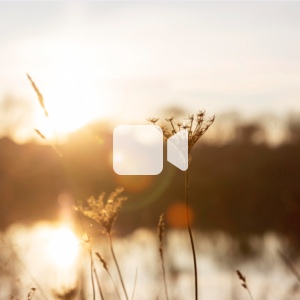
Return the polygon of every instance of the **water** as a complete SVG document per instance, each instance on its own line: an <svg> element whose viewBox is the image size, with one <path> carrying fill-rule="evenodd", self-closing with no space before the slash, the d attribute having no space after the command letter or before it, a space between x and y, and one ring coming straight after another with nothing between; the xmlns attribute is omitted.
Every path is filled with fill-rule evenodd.
<svg viewBox="0 0 300 300"><path fill-rule="evenodd" d="M90 271L89 244L81 239L74 245L74 240L58 226L44 223L40 223L30 227L15 225L1 235L0 280L0 299L8 299L12 296L27 300L27 294L33 286L38 289L32 299L55 299L54 294L65 292L75 289L75 296L67 299L87 299L92 299L92 289ZM198 261L199 287L200 299L218 300L223 299L250 299L245 289L241 287L241 283L235 272L237 268L246 276L248 285L255 300L293 299L300 296L296 278L278 254L278 249L286 249L286 240L272 233L266 234L262 237L252 237L249 243L251 250L252 256L248 257L243 256L239 250L238 242L221 232L206 234L196 232L195 237ZM114 246L123 276L126 288L131 298L136 277L135 300L165 299L161 263L159 256L156 232L144 229L138 229L129 236L121 238L114 238ZM174 300L187 299L193 299L194 291L194 282L192 256L187 232L172 230L165 236L164 247L164 252L169 298ZM106 299L117 299L113 280L116 284L122 299L124 299L115 266L113 262L106 237L94 238L92 242L92 253L99 252L105 259L112 276L113 282L94 254L94 267L97 273L99 281ZM101 299L95 281L96 299ZM293 266L300 269L299 263L295 259Z"/></svg>

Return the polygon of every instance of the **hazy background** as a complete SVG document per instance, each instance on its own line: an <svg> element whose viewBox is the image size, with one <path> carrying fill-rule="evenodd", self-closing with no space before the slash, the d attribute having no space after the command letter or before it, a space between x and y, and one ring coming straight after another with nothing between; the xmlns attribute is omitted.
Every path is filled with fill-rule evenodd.
<svg viewBox="0 0 300 300"><path fill-rule="evenodd" d="M232 110L240 113L245 117L256 117L262 113L281 118L292 112L299 113L299 48L300 2L294 2L126 2L11 2L1 2L0 7L0 94L2 101L9 96L16 97L22 104L23 125L14 133L21 140L32 136L32 126L47 127L35 101L35 96L24 74L30 73L44 94L47 107L52 116L52 123L58 131L67 132L98 118L107 118L118 123L143 121L150 115L159 114L164 107L179 106L190 112L203 108L218 115Z"/></svg>

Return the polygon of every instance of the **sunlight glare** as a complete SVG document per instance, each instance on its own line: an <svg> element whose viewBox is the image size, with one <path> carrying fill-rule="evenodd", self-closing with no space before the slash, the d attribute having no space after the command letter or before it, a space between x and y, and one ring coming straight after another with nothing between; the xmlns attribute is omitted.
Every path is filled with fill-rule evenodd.
<svg viewBox="0 0 300 300"><path fill-rule="evenodd" d="M112 110L112 103L109 92L107 89L107 83L102 68L94 68L95 58L91 55L90 51L83 46L76 44L65 42L53 44L51 48L44 51L51 51L51 56L55 58L55 62L42 73L36 76L36 82L44 97L46 108L49 114L49 121L41 112L36 117L37 127L42 129L46 134L53 135L53 129L58 133L65 134L76 130L93 121L110 115Z"/></svg>
<svg viewBox="0 0 300 300"><path fill-rule="evenodd" d="M54 264L58 267L64 268L72 266L75 262L79 251L79 242L74 233L67 227L59 227L61 228L53 229L49 230L48 235L48 239L49 241L47 249L48 255Z"/></svg>

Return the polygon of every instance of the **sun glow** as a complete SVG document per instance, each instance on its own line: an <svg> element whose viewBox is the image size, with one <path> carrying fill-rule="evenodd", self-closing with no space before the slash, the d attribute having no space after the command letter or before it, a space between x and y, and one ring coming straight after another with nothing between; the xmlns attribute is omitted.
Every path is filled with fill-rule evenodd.
<svg viewBox="0 0 300 300"><path fill-rule="evenodd" d="M47 254L52 262L58 267L62 268L66 268L71 266L75 264L78 255L79 249L79 242L75 235L70 228L66 227L60 227L58 228L49 229L47 233L47 238L48 242L47 249Z"/></svg>
<svg viewBox="0 0 300 300"><path fill-rule="evenodd" d="M46 108L49 114L49 118L46 118L42 111L37 108L36 119L37 127L48 135L53 136L53 131L60 133L68 133L76 130L90 122L97 119L109 116L112 110L112 103L109 91L107 87L106 77L102 68L95 68L95 57L92 56L89 50L83 46L69 42L60 42L44 48L44 51L53 58L53 63L37 74L30 74L43 95Z"/></svg>

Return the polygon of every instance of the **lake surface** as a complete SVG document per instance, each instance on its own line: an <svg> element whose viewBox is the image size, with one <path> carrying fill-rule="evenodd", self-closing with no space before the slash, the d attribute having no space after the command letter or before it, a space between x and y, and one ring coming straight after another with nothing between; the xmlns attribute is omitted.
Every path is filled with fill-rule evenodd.
<svg viewBox="0 0 300 300"><path fill-rule="evenodd" d="M29 227L18 225L14 225L1 235L0 242L1 255L0 260L0 299L8 299L12 296L27 300L27 295L32 287L37 289L32 299L55 299L55 294L74 291L74 297L59 299L92 299L92 288L90 270L89 243L83 238L75 236L69 228L47 223L42 223ZM240 244L235 240L222 232L208 233L195 232L195 242L197 251L200 299L216 300L225 299L250 299L235 273L238 268L245 276L254 299L259 300L295 299L300 297L300 291L296 277L278 253L278 249L289 257L289 250L285 239L273 233L268 233L263 236L250 238L244 247L250 255L243 256ZM156 232L140 228L128 236L120 238L114 237L114 245L115 251L129 296L131 297L135 285L134 299L140 300L165 299L161 262L159 257L158 244ZM164 254L169 298L174 300L187 299L193 299L194 291L194 283L192 255L187 231L173 230L165 234L164 247ZM108 275L97 257L93 254L94 262L94 268L104 295L104 299L118 299L113 282L114 281L123 300L124 298L114 263L111 256L106 236L92 238L92 253L99 252L106 261L113 280ZM300 270L300 260L294 259L293 267ZM95 277L96 299L101 299L98 290Z"/></svg>

